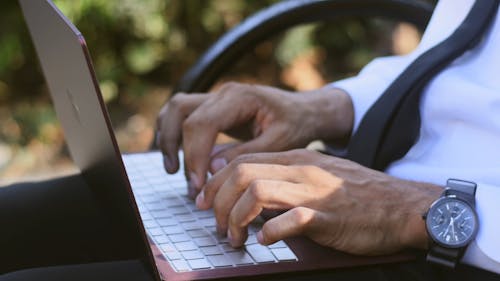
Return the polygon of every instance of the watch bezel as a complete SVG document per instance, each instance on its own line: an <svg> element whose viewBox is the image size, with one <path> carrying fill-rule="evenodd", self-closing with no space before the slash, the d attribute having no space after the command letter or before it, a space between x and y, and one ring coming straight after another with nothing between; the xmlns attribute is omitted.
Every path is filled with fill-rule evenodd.
<svg viewBox="0 0 500 281"><path fill-rule="evenodd" d="M467 201L457 197L453 195L450 196L442 197L433 202L430 207L427 213L426 220L426 228L429 238L437 244L443 247L452 249L461 248L467 246L475 237L477 233L479 224L478 217L474 207ZM475 226L472 233L468 239L464 240L464 242L457 244L447 244L441 241L436 237L434 235L430 230L431 226L431 220L429 214L439 205L444 201L459 201L464 204L471 209L471 213L473 214L475 222Z"/></svg>

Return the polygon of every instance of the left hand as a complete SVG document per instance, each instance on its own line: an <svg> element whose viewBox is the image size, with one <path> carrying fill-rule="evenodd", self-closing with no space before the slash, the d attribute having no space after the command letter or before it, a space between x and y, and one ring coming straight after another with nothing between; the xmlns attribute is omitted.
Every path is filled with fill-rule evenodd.
<svg viewBox="0 0 500 281"><path fill-rule="evenodd" d="M414 182L395 178L381 172L369 169L351 161L333 157L302 149L279 153L270 153L248 154L239 157L217 173L206 183L196 201L198 207L202 209L214 208L219 232L226 233L232 246L237 247L242 246L247 237L247 225L265 209L278 210L288 210L282 214L267 221L257 236L260 243L266 245L293 236L305 235L320 244L354 254L373 255L391 253L408 247L425 248L427 244L427 237L422 215L440 194L443 188L431 184Z"/></svg>

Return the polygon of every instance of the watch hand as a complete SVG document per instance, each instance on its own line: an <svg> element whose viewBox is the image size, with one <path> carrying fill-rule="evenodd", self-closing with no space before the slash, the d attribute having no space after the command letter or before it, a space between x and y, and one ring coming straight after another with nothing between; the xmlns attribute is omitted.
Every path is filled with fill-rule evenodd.
<svg viewBox="0 0 500 281"><path fill-rule="evenodd" d="M454 221L454 220L455 219L451 218L450 222L452 230L452 236L455 236Z"/></svg>
<svg viewBox="0 0 500 281"><path fill-rule="evenodd" d="M463 210L459 213L461 214L458 214L455 218L456 221L466 210L467 209L461 209Z"/></svg>

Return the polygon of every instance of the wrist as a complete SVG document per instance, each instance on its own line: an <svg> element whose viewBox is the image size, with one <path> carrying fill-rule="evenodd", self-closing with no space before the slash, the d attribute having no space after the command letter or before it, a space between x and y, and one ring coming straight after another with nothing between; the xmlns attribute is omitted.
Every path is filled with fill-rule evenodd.
<svg viewBox="0 0 500 281"><path fill-rule="evenodd" d="M354 114L353 105L350 96L342 90L335 88L322 88L302 95L307 99L307 103L311 106L311 110L314 122L314 134L316 138L327 142L334 141L343 141L347 142L350 137L352 131L354 119Z"/></svg>
<svg viewBox="0 0 500 281"><path fill-rule="evenodd" d="M442 192L442 187L436 185L423 183L414 183L418 193L419 194L414 196L405 204L408 208L407 217L401 221L405 222L401 232L400 240L401 244L404 248L427 249L429 244L429 239L423 215L427 212L432 203L439 198Z"/></svg>

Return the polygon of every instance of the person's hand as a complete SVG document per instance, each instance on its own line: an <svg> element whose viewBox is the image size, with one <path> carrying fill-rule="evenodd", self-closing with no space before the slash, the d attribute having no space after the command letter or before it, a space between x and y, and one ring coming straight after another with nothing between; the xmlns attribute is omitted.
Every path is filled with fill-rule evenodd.
<svg viewBox="0 0 500 281"><path fill-rule="evenodd" d="M251 152L280 151L303 147L314 139L332 140L344 138L350 134L352 126L353 110L349 95L338 89L325 89L304 93L293 93L265 86L228 83L212 94L176 94L162 109L158 118L158 128L157 143L164 156L164 164L168 173L175 173L179 168L178 152L181 141L183 145L186 174L189 179L190 195L195 196L205 182L207 171L215 172L223 167L238 155ZM233 144L214 150L214 143L219 132L226 132L233 136L243 139L242 143Z"/></svg>
<svg viewBox="0 0 500 281"><path fill-rule="evenodd" d="M427 236L422 215L440 194L443 189L432 184L420 183L398 179L381 172L369 169L351 161L333 157L307 150L294 150L289 152L248 154L239 157L210 178L195 202L200 209L214 208L219 232L228 234L230 243L235 247L242 246L247 237L247 225L265 209L287 211L267 221L257 235L258 241L262 244L267 245L289 237L304 235L322 245L355 254L372 255L391 253L407 247L425 248L427 244Z"/></svg>

